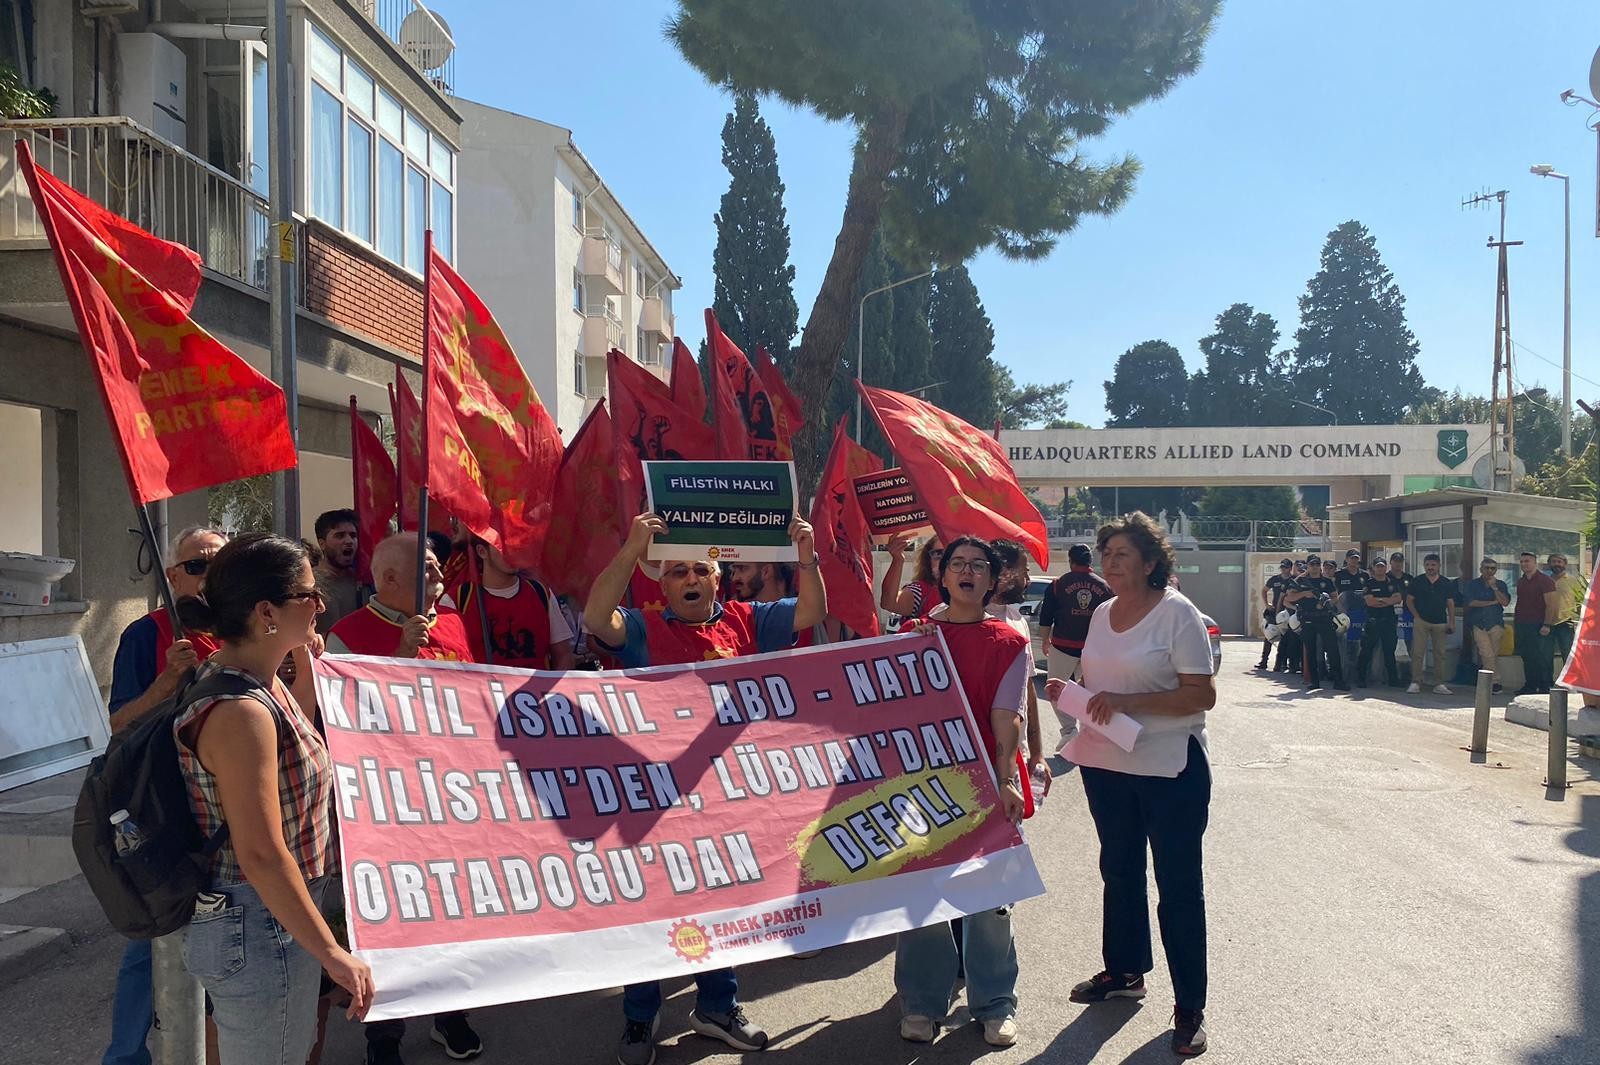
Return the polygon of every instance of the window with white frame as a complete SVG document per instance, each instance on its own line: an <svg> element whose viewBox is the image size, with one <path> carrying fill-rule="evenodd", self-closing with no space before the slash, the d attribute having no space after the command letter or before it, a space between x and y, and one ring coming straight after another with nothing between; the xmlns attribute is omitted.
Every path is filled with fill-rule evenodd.
<svg viewBox="0 0 1600 1065"><path fill-rule="evenodd" d="M454 201L456 158L453 150L317 27L308 23L309 87L311 138L307 177L311 213L412 271L423 272L424 231L432 228L434 244L446 260L454 262Z"/></svg>
<svg viewBox="0 0 1600 1065"><path fill-rule="evenodd" d="M583 276L579 268L574 267L572 274L572 305L574 310L582 314L585 310L584 297L584 285Z"/></svg>
<svg viewBox="0 0 1600 1065"><path fill-rule="evenodd" d="M574 390L578 395L587 397L588 393L587 384L587 367L585 357L581 351L575 351L573 356L574 364Z"/></svg>
<svg viewBox="0 0 1600 1065"><path fill-rule="evenodd" d="M572 209L572 225L582 233L584 227L584 213L583 198L575 186L571 191Z"/></svg>

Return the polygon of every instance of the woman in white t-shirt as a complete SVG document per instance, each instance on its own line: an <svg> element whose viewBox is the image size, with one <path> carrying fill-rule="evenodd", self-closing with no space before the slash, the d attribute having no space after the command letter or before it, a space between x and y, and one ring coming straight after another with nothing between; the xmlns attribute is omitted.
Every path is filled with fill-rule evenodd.
<svg viewBox="0 0 1600 1065"><path fill-rule="evenodd" d="M1146 848L1153 854L1159 898L1158 917L1176 1001L1172 1049L1190 1057L1205 1050L1206 942L1201 840L1207 824L1211 777L1206 752L1205 713L1216 703L1209 638L1197 607L1167 583L1175 560L1161 524L1137 511L1103 526L1097 535L1103 575L1116 596L1098 607L1091 620L1082 658L1083 684L1093 694L1087 707L1092 720L1103 723L1118 711L1133 717L1143 726L1131 751L1124 751L1095 729L1083 728L1061 753L1080 766L1086 796L1100 842L1104 900L1102 948L1105 970L1072 988L1070 1000L1083 1003L1145 996L1144 974L1153 968L1146 887ZM1056 679L1046 688L1053 702L1063 686Z"/></svg>

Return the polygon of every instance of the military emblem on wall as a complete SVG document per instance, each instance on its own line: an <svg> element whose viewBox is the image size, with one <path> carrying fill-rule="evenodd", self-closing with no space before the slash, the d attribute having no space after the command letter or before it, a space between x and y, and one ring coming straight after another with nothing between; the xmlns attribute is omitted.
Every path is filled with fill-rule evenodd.
<svg viewBox="0 0 1600 1065"><path fill-rule="evenodd" d="M1463 464L1468 457L1468 431L1459 429L1438 430L1437 439L1437 456L1440 462L1452 470Z"/></svg>

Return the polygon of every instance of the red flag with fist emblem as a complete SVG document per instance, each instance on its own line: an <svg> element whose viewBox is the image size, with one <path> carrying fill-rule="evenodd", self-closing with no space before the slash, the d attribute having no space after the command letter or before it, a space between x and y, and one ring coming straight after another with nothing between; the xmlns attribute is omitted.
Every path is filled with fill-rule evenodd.
<svg viewBox="0 0 1600 1065"><path fill-rule="evenodd" d="M371 553L376 544L389 535L390 522L396 515L398 499L395 467L377 434L359 414L356 397L352 395L350 401L353 495L358 530L357 573L362 582L371 583L370 567Z"/></svg>
<svg viewBox="0 0 1600 1065"><path fill-rule="evenodd" d="M872 545L869 526L860 509L853 486L854 477L883 470L882 460L850 439L845 430L847 419L840 419L814 501L810 517L830 614L861 636L879 636L879 617L873 586Z"/></svg>

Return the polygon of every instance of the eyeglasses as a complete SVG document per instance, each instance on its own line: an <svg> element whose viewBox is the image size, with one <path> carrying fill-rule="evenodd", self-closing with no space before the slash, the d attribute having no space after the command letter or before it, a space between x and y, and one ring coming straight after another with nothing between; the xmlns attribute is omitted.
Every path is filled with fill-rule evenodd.
<svg viewBox="0 0 1600 1065"><path fill-rule="evenodd" d="M283 602L302 600L314 600L320 605L325 605L325 600L322 592L316 588L310 590L288 593L282 597Z"/></svg>
<svg viewBox="0 0 1600 1065"><path fill-rule="evenodd" d="M969 572L975 574L987 573L990 568L990 562L979 559L967 559L957 558L951 560L947 565L947 569L958 573Z"/></svg>
<svg viewBox="0 0 1600 1065"><path fill-rule="evenodd" d="M684 579L692 572L696 577L708 578L715 574L713 568L707 564L701 563L692 567L680 565L663 572L663 577L670 577L676 579Z"/></svg>
<svg viewBox="0 0 1600 1065"><path fill-rule="evenodd" d="M183 561L177 564L185 573L191 576L200 576L207 572L211 559L207 558L198 558Z"/></svg>

